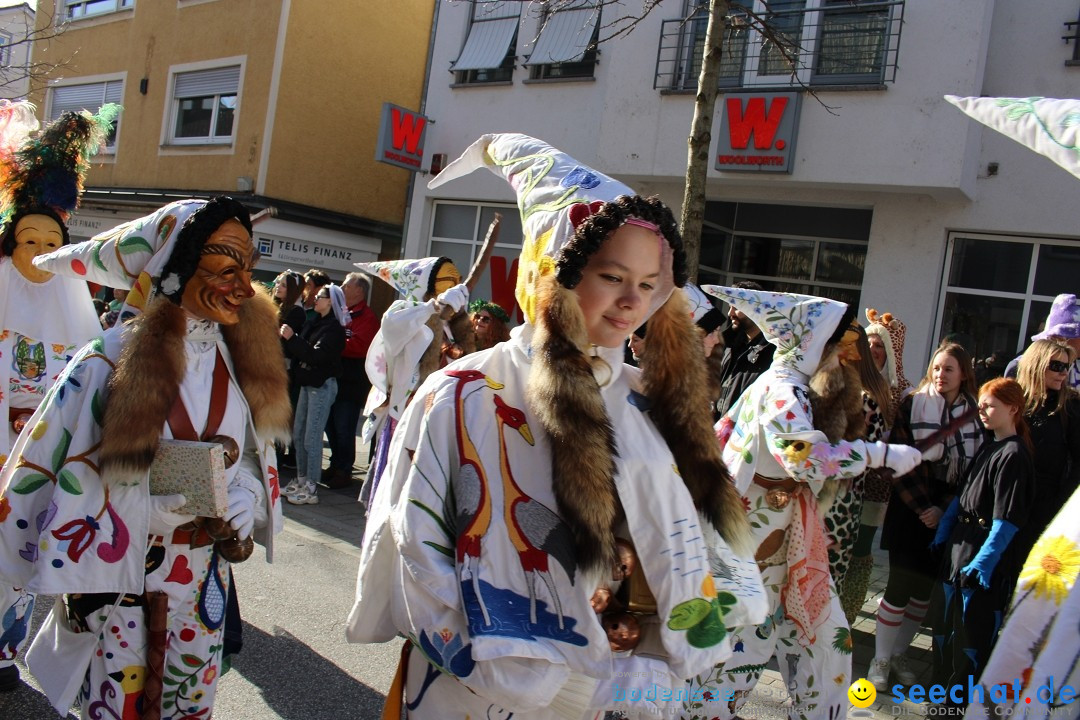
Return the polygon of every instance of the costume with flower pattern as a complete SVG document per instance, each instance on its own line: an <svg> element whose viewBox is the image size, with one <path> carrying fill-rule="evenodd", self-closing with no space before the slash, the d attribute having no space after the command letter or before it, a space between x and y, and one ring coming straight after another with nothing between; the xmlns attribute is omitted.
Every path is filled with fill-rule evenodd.
<svg viewBox="0 0 1080 720"><path fill-rule="evenodd" d="M7 429L0 431L0 465L4 464L17 438L16 424L31 416L77 349L102 331L86 283L76 279L32 272L15 254L21 252L41 253L47 251L46 238L56 245L67 241L66 218L78 207L85 172L119 106L108 105L97 118L84 113L64 113L37 135L32 134L39 128L32 104L0 101L0 222L3 250L0 254L0 420ZM0 690L15 689L18 672L13 663L21 643L26 637L35 597L21 588L5 588L0 594L0 617L5 618L0 633ZM43 229L55 220L59 235L37 234L31 226Z"/></svg>
<svg viewBox="0 0 1080 720"><path fill-rule="evenodd" d="M763 617L764 597L753 562L734 554L721 534L739 531L706 520L704 501L680 475L681 462L659 431L654 397L646 397L647 373L622 365L622 348L589 347L583 328L552 319L557 307L581 316L575 295L557 282L552 258L572 236L571 207L585 214L630 190L534 138L518 135L484 136L438 177L441 182L484 165L505 176L518 191L528 253L540 248L531 271L520 272L517 299L527 322L513 331L510 340L467 357L428 377L405 412L392 442L387 472L372 501L347 637L354 642L385 642L401 632L411 641L405 701L413 720L512 716L524 720L593 717L619 700L619 687L682 689L685 679L729 657L731 649L725 626L739 618L754 623ZM612 566L604 545L617 533L633 542L657 605L656 614L643 622L648 654L615 655L590 599ZM594 453L611 462L611 497L569 477L561 452L580 438L577 430L552 433L549 414L554 404L571 413L598 410L600 422L583 421L582 433L609 428L611 444L591 445L569 465L593 468L600 479L608 472L588 458ZM702 348L681 292L673 294L671 248L666 246L654 299L659 315L680 323L688 347ZM550 382L568 375L552 368L551 342L564 331L574 339L562 354L578 358L565 403L549 400ZM725 477L710 477L710 491L727 483L732 519L745 526L738 499ZM707 407L700 405L702 443L724 470L709 430ZM626 516L610 526L581 520L614 508L617 501ZM590 531L597 540L591 554L583 551L578 538ZM614 670L645 673L647 680L612 676ZM697 377L704 385L703 355ZM640 702L625 710L648 711Z"/></svg>
<svg viewBox="0 0 1080 720"><path fill-rule="evenodd" d="M436 340L441 342L447 330L439 317L441 307L433 296L435 275L449 259L444 257L428 257L423 259L354 263L359 269L381 279L396 289L401 296L391 304L384 314L366 355L365 367L371 386L362 414L364 420L362 435L365 442L375 442L374 457L360 494L361 501L368 503L385 469L390 441L401 416L417 388L433 368L422 362ZM441 329L440 337L436 337L436 328Z"/></svg>
<svg viewBox="0 0 1080 720"><path fill-rule="evenodd" d="M830 443L823 432L814 428L808 388L809 377L818 369L826 346L845 316L848 306L825 298L704 285L703 290L733 305L755 322L776 350L771 367L752 384L716 427L725 458L747 507L757 547L756 557L770 602L767 623L734 628L736 651L728 663L697 679L697 686L733 688L734 701L706 703L703 717L732 717L755 686L767 662L775 655L794 703L789 712L791 718L840 718L851 681L851 637L830 575L826 547L828 541L816 500L827 484L856 477L883 461L877 456L882 444L859 440Z"/></svg>
<svg viewBox="0 0 1080 720"><path fill-rule="evenodd" d="M268 560L272 555L271 537L282 527L273 440L287 436L289 408L274 305L264 293L240 306L240 321L231 327L192 317L164 296L153 297L140 317L111 329L79 350L20 436L0 481L0 576L37 592L61 596L28 653L26 662L56 709L65 714L77 695L87 717L137 718L141 709L147 646L143 591L166 592L169 609L162 718L209 718L221 665L225 606L231 579L228 565L212 544L197 545L192 531L178 529L169 537L149 534L151 498L146 478L159 439L173 437L164 415L178 393L194 427L205 427L219 358L224 361L224 409L218 432L237 441L240 460L225 471L232 504L236 488L251 499L256 539L265 545ZM182 200L76 246L69 246L36 260L38 266L120 288L142 276L143 292L129 292L127 312L138 313L154 278L170 255L185 224L209 203ZM161 397L165 411L154 420L154 402ZM87 632L96 634L96 643L80 642Z"/></svg>

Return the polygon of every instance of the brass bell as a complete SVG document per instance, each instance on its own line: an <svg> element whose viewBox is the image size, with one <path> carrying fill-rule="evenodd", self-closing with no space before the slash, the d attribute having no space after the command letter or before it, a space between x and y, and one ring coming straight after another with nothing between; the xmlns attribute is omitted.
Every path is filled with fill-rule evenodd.
<svg viewBox="0 0 1080 720"><path fill-rule="evenodd" d="M222 557L232 563L239 563L244 561L250 557L254 549L254 541L250 536L240 541L235 535L215 543L215 548Z"/></svg>

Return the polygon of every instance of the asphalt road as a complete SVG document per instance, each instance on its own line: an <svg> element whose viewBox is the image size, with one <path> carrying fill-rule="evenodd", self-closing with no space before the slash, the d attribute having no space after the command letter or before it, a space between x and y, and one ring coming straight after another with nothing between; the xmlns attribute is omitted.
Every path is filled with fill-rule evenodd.
<svg viewBox="0 0 1080 720"><path fill-rule="evenodd" d="M378 718L398 661L401 641L375 646L350 645L344 641L344 622L352 603L357 565L355 549L346 546L347 552L287 528L277 539L274 565L267 565L256 552L249 561L235 567L244 625L244 646L231 671L220 679L214 717L229 720L342 720ZM18 662L27 685L14 692L0 694L0 720L53 720L61 717L49 706L19 658ZM43 597L35 610L35 632L51 603Z"/></svg>

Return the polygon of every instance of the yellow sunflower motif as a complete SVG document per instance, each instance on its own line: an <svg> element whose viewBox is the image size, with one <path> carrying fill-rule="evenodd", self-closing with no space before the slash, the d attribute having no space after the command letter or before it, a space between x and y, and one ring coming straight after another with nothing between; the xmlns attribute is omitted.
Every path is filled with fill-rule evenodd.
<svg viewBox="0 0 1080 720"><path fill-rule="evenodd" d="M1080 572L1080 549L1075 542L1064 536L1057 536L1052 538L1042 537L1030 553L1020 576L1021 587L1033 589L1036 596L1052 599L1055 604L1059 606L1075 583Z"/></svg>
<svg viewBox="0 0 1080 720"><path fill-rule="evenodd" d="M546 248L554 228L550 228L535 238L526 237L519 262L516 293L517 300L529 323L535 323L536 316L537 284L543 276L553 273L555 269L555 264L553 259L545 253Z"/></svg>
<svg viewBox="0 0 1080 720"><path fill-rule="evenodd" d="M812 449L812 445L808 442L800 440L796 440L786 445L783 449L784 454L791 463L798 465L806 461Z"/></svg>

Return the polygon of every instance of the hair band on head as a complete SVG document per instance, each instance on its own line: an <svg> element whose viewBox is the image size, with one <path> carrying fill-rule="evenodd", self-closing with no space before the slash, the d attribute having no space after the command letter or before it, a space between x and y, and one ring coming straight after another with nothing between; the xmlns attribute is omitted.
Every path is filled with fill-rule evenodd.
<svg viewBox="0 0 1080 720"><path fill-rule="evenodd" d="M659 226L646 220L636 217L628 217L623 224L628 225L632 225L646 229L654 233L659 237L663 237Z"/></svg>

